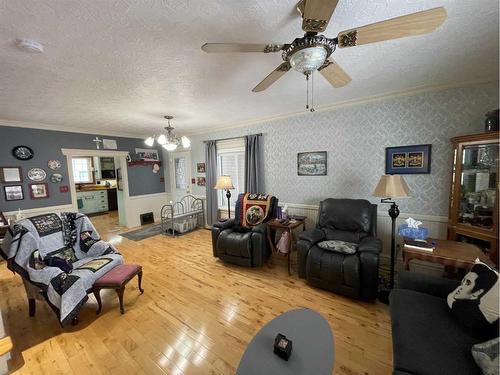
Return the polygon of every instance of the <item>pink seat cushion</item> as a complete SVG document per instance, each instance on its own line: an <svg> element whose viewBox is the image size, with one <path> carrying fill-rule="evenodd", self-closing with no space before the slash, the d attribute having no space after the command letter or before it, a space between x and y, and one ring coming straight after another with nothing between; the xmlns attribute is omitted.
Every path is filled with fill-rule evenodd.
<svg viewBox="0 0 500 375"><path fill-rule="evenodd" d="M94 286L99 286L99 284L115 284L118 286L121 284L132 275L137 272L140 266L133 264L123 264L119 265L112 269L100 278L94 283Z"/></svg>

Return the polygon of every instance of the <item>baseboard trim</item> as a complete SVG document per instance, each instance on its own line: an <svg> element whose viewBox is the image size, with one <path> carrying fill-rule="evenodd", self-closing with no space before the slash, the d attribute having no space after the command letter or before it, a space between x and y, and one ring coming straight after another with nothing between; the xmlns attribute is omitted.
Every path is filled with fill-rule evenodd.
<svg viewBox="0 0 500 375"><path fill-rule="evenodd" d="M74 209L73 208L72 204L68 204L64 205L50 206L28 209L20 210L25 217L29 217L34 216L40 214L56 212L72 211ZM6 216L14 216L18 213L17 209L16 211L10 211L4 212L5 217Z"/></svg>

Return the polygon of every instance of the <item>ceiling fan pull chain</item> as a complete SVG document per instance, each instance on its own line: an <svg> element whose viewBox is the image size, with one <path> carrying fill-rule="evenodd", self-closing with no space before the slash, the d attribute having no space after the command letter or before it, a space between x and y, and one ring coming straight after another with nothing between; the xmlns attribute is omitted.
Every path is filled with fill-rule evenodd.
<svg viewBox="0 0 500 375"><path fill-rule="evenodd" d="M307 74L305 74L306 78L306 107L306 111L309 107L309 78Z"/></svg>
<svg viewBox="0 0 500 375"><path fill-rule="evenodd" d="M311 107L310 111L313 112L315 111L314 106L314 70L311 74Z"/></svg>

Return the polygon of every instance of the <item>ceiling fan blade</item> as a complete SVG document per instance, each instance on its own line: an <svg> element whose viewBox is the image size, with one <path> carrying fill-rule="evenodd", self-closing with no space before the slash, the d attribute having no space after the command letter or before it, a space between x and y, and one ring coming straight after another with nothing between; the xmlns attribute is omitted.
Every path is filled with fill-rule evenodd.
<svg viewBox="0 0 500 375"><path fill-rule="evenodd" d="M284 44L254 44L232 43L205 43L201 48L204 52L211 53L219 53L242 52L262 52L266 53L275 52L282 50Z"/></svg>
<svg viewBox="0 0 500 375"><path fill-rule="evenodd" d="M291 67L289 63L288 62L284 62L280 65L274 70L251 91L255 92L259 92L265 90L280 78L288 71L289 71Z"/></svg>
<svg viewBox="0 0 500 375"><path fill-rule="evenodd" d="M303 9L303 18L302 29L306 32L323 32L326 28L335 9L339 0L305 0L305 6L299 3L299 10L302 5Z"/></svg>
<svg viewBox="0 0 500 375"><path fill-rule="evenodd" d="M338 47L349 47L405 37L429 33L433 31L445 21L447 14L444 7L439 7L428 10L410 14L363 26L340 32L338 35Z"/></svg>
<svg viewBox="0 0 500 375"><path fill-rule="evenodd" d="M322 67L318 69L325 79L326 78L333 87L338 88L342 87L348 84L353 79L332 59L328 59Z"/></svg>

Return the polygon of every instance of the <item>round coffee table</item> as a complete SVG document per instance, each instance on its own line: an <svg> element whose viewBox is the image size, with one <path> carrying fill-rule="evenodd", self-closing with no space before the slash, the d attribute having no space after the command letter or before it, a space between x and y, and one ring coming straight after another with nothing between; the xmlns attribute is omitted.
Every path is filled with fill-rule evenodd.
<svg viewBox="0 0 500 375"><path fill-rule="evenodd" d="M298 309L286 312L270 321L257 333L248 346L244 353L237 370L237 375L280 375L284 374L297 375L305 374L332 375L334 356L334 338L328 322L318 313L309 309ZM292 341L292 352L288 361L282 359L273 353L274 339L279 332Z"/></svg>

